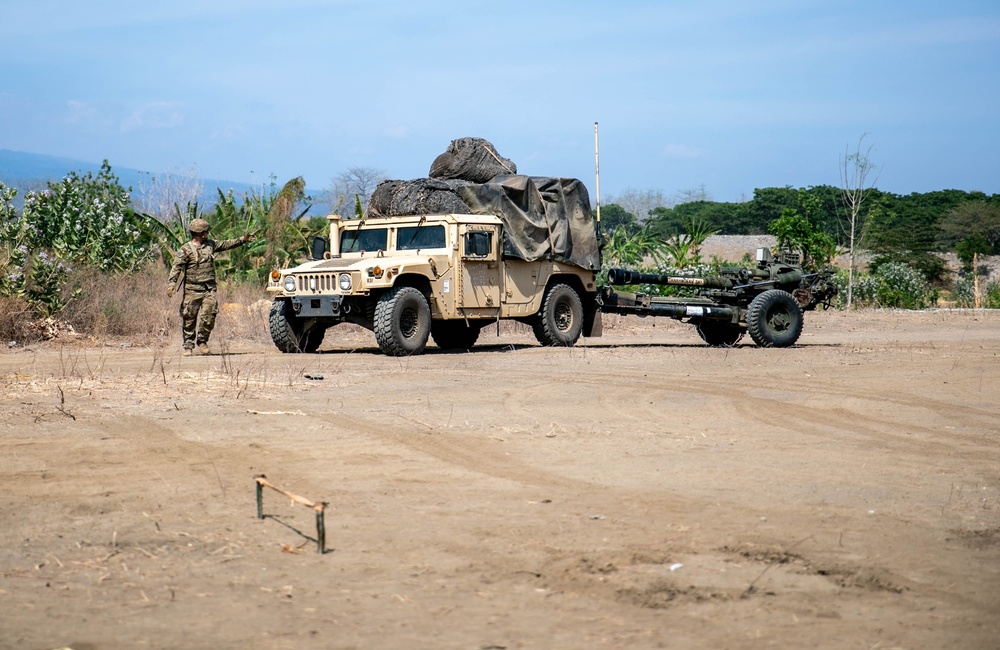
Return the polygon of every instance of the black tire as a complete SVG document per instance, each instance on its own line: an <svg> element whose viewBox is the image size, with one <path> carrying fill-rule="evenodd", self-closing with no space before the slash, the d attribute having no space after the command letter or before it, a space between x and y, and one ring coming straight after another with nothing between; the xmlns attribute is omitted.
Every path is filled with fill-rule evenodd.
<svg viewBox="0 0 1000 650"><path fill-rule="evenodd" d="M468 324L463 320L449 320L445 321L433 321L431 325L431 337L436 345L443 350L468 350L474 346L479 336L481 329L479 325L473 324Z"/></svg>
<svg viewBox="0 0 1000 650"><path fill-rule="evenodd" d="M303 324L291 314L291 306L288 300L279 298L273 301L269 313L269 329L272 340L278 349L284 353L314 353L322 343L325 333L325 327L315 322Z"/></svg>
<svg viewBox="0 0 1000 650"><path fill-rule="evenodd" d="M552 285L545 296L540 310L533 320L533 331L538 342L544 346L573 346L581 336L584 320L583 306L579 294L571 287L565 284Z"/></svg>
<svg viewBox="0 0 1000 650"><path fill-rule="evenodd" d="M762 347L787 347L793 345L801 335L803 324L803 314L800 306L793 296L785 291L774 289L763 292L754 298L749 305L746 318L748 332L756 344Z"/></svg>
<svg viewBox="0 0 1000 650"><path fill-rule="evenodd" d="M431 329L431 314L427 299L418 289L411 287L397 287L384 294L376 304L374 318L374 331L379 347L384 354L391 356L403 356L419 354L424 351Z"/></svg>
<svg viewBox="0 0 1000 650"><path fill-rule="evenodd" d="M740 326L718 321L701 321L696 326L697 332L705 343L712 347L732 347L736 345L741 341L747 331Z"/></svg>

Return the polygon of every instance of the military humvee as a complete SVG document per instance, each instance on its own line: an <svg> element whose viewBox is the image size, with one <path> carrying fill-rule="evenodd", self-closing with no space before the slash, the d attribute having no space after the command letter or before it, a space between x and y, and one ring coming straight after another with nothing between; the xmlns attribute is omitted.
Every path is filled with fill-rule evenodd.
<svg viewBox="0 0 1000 650"><path fill-rule="evenodd" d="M268 323L273 342L283 352L316 352L328 327L350 321L372 330L381 351L397 356L423 353L429 337L442 349L466 350L474 345L482 328L503 318L529 323L538 341L545 346L573 346L580 336L601 336L601 313L664 316L691 323L705 342L714 348L735 346L747 332L759 347L794 346L802 331L803 311L829 305L836 294L832 269L806 274L797 255L759 251L757 268L722 267L714 277L667 276L610 268L607 286L597 287L597 275L601 267L601 241L585 187L579 180L499 174L484 183L424 180L382 183L391 193L402 188L403 201L369 201L369 219L346 220L330 215L329 239L317 238L311 260L295 268L272 271L267 288L274 296ZM695 296L659 297L614 288L647 284L677 285L696 288ZM443 204L457 210L433 212ZM396 211L420 207L419 214Z"/></svg>
<svg viewBox="0 0 1000 650"><path fill-rule="evenodd" d="M439 214L345 220L329 215L329 239L314 242L311 260L293 268L271 271L267 291L274 295L269 317L270 334L277 348L285 353L316 352L329 328L341 322L355 323L373 331L380 350L387 355L399 356L423 353L429 337L441 349L464 350L474 345L482 328L501 319L513 319L530 324L540 344L550 346L572 346L580 337L601 335L596 287L599 253L589 269L557 255L511 255L509 224L490 214ZM550 225L546 244L559 248Z"/></svg>

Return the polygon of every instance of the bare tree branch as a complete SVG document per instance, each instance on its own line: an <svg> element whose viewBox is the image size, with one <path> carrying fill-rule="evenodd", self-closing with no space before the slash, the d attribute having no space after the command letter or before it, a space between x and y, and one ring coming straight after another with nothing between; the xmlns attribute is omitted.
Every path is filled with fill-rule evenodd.
<svg viewBox="0 0 1000 650"><path fill-rule="evenodd" d="M854 268L856 264L856 240L862 206L874 190L881 171L870 159L875 144L869 144L862 153L863 143L869 134L865 133L861 135L853 152L846 146L844 156L840 159L841 195L847 212L846 219L846 228L849 244L849 261L847 309L851 309L852 301Z"/></svg>
<svg viewBox="0 0 1000 650"><path fill-rule="evenodd" d="M387 173L381 169L365 167L353 167L333 178L329 187L330 198L329 203L333 213L348 217L353 216L356 195L362 205L366 205L371 195L379 183L387 179Z"/></svg>

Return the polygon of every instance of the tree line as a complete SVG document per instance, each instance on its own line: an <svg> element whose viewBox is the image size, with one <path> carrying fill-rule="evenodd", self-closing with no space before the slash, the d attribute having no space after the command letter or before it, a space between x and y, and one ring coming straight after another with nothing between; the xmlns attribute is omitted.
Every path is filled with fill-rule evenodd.
<svg viewBox="0 0 1000 650"><path fill-rule="evenodd" d="M942 281L946 272L943 260L934 253L953 252L968 266L974 255L1000 255L1000 194L949 190L900 195L873 189L859 213L860 247L872 253L872 267L895 262L907 264L920 272L929 281ZM728 235L775 234L775 225L793 215L805 220L814 231L827 237L840 247L846 246L848 237L846 226L847 213L842 188L823 185L805 188L756 188L750 201L736 203L697 200L668 207L653 207L645 214L633 214L614 203L601 207L602 227L607 234L619 227L628 233L646 232L654 238L669 239L697 224L715 233Z"/></svg>

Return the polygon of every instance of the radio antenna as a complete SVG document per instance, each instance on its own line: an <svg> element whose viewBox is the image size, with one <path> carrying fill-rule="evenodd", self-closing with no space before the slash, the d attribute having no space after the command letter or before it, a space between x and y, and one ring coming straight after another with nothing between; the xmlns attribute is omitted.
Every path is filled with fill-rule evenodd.
<svg viewBox="0 0 1000 650"><path fill-rule="evenodd" d="M596 220L598 236L601 237L600 216L600 207L601 209L600 194L599 167L599 145L598 122L595 121L594 126L595 156L595 187L596 193L595 197L596 203Z"/></svg>

